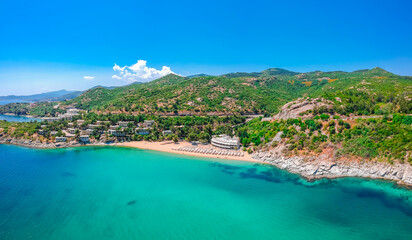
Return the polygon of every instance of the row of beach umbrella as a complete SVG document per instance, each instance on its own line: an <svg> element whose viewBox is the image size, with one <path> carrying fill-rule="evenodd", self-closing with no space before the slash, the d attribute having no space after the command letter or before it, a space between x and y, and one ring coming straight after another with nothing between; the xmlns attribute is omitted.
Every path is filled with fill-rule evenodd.
<svg viewBox="0 0 412 240"><path fill-rule="evenodd" d="M215 155L230 156L243 157L244 155L241 151L229 150L221 150L212 148L196 147L180 147L176 148L173 148L173 150L189 152L198 153Z"/></svg>

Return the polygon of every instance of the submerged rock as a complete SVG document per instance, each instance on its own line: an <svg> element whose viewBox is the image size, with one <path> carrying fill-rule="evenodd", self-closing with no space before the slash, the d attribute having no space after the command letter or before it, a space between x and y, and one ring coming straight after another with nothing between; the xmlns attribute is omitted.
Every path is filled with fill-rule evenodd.
<svg viewBox="0 0 412 240"><path fill-rule="evenodd" d="M127 204L127 206L135 205L137 201L135 200L131 200L133 201L129 201Z"/></svg>

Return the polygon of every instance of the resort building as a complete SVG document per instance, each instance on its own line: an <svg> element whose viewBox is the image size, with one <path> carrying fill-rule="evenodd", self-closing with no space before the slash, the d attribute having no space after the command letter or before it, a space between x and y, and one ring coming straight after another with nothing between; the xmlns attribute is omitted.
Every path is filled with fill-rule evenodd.
<svg viewBox="0 0 412 240"><path fill-rule="evenodd" d="M74 108L73 109L69 109L67 110L67 114L78 115L79 115L79 110Z"/></svg>
<svg viewBox="0 0 412 240"><path fill-rule="evenodd" d="M74 128L74 125L71 121L69 124L68 122L68 127L72 128L73 126Z"/></svg>
<svg viewBox="0 0 412 240"><path fill-rule="evenodd" d="M165 130L161 132L164 134L162 135L170 135L174 133L170 130Z"/></svg>
<svg viewBox="0 0 412 240"><path fill-rule="evenodd" d="M89 140L89 135L81 135L80 137L80 141L83 142L89 142L90 138Z"/></svg>
<svg viewBox="0 0 412 240"><path fill-rule="evenodd" d="M81 134L86 135L91 135L92 134L94 130L92 129L87 129L81 132L83 133Z"/></svg>
<svg viewBox="0 0 412 240"><path fill-rule="evenodd" d="M213 136L211 142L212 145L216 147L227 149L239 149L240 143L240 142L239 138L235 137L233 137L233 138L227 135L221 135L217 136Z"/></svg>
<svg viewBox="0 0 412 240"><path fill-rule="evenodd" d="M74 128L69 128L68 131L70 134L75 134L76 133L76 129Z"/></svg>
<svg viewBox="0 0 412 240"><path fill-rule="evenodd" d="M77 120L77 124L80 125L84 124L85 120Z"/></svg>
<svg viewBox="0 0 412 240"><path fill-rule="evenodd" d="M43 117L42 119L43 121L52 122L60 120L60 118L58 117Z"/></svg>
<svg viewBox="0 0 412 240"><path fill-rule="evenodd" d="M57 142L66 142L66 137L56 137L55 140Z"/></svg>
<svg viewBox="0 0 412 240"><path fill-rule="evenodd" d="M121 128L122 127L126 128L127 127L129 123L132 123L128 121L119 121L118 124Z"/></svg>
<svg viewBox="0 0 412 240"><path fill-rule="evenodd" d="M136 134L141 135L148 135L150 133L149 130L150 129L144 128L136 128L135 131Z"/></svg>
<svg viewBox="0 0 412 240"><path fill-rule="evenodd" d="M96 121L97 126L98 125L105 124L111 124L111 121Z"/></svg>
<svg viewBox="0 0 412 240"><path fill-rule="evenodd" d="M108 132L109 135L112 135L116 137L125 137L126 135L127 134L123 131L121 131L109 129Z"/></svg>
<svg viewBox="0 0 412 240"><path fill-rule="evenodd" d="M92 124L88 124L88 128L91 129L93 129L99 127L99 125Z"/></svg>
<svg viewBox="0 0 412 240"><path fill-rule="evenodd" d="M38 134L40 135L44 135L45 133L45 131L43 130L38 130Z"/></svg>
<svg viewBox="0 0 412 240"><path fill-rule="evenodd" d="M41 125L41 128L45 128L47 126L45 125Z"/></svg>
<svg viewBox="0 0 412 240"><path fill-rule="evenodd" d="M74 116L78 116L79 114L79 110L77 109L68 109L65 114L60 114L59 117L61 120L70 120L70 121L72 120Z"/></svg>
<svg viewBox="0 0 412 240"><path fill-rule="evenodd" d="M112 130L116 130L120 128L120 126L118 125L110 125L109 129L110 128Z"/></svg>
<svg viewBox="0 0 412 240"><path fill-rule="evenodd" d="M51 131L50 135L51 134L53 136L57 135L58 132L56 131Z"/></svg>
<svg viewBox="0 0 412 240"><path fill-rule="evenodd" d="M153 126L155 122L154 120L145 120L143 124L144 129L145 128L149 128Z"/></svg>

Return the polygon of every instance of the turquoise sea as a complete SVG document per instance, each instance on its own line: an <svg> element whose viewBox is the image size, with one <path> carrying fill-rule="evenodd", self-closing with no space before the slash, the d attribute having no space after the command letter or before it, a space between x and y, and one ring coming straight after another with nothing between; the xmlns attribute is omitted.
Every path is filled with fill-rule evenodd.
<svg viewBox="0 0 412 240"><path fill-rule="evenodd" d="M5 120L11 122L24 122L37 121L41 121L41 119L40 118L36 118L23 116L7 115L0 115L0 120Z"/></svg>
<svg viewBox="0 0 412 240"><path fill-rule="evenodd" d="M3 105L11 103L30 103L33 101L24 101L18 100L12 101L14 100L9 100L7 101L0 101L0 105Z"/></svg>
<svg viewBox="0 0 412 240"><path fill-rule="evenodd" d="M412 239L412 191L398 187L391 182L350 178L309 182L297 176L267 165L184 156L138 149L107 147L89 147L69 149L39 150L0 144L0 239L166 239L345 239Z"/></svg>

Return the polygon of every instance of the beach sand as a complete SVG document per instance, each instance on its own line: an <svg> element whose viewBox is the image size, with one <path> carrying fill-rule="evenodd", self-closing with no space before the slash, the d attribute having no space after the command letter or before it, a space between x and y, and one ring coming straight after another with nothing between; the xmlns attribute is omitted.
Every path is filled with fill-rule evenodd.
<svg viewBox="0 0 412 240"><path fill-rule="evenodd" d="M194 146L188 142L181 142L175 143L171 141L165 142L159 142L137 141L133 141L131 142L117 143L116 146L132 147L141 149L145 149L166 152L180 154L194 156L211 158L235 160L253 162L261 162L252 158L251 154L244 152L244 157L230 156L226 156L207 154L190 152L180 151L171 148L185 147ZM199 145L199 147L206 147L210 148L213 146L209 145Z"/></svg>

